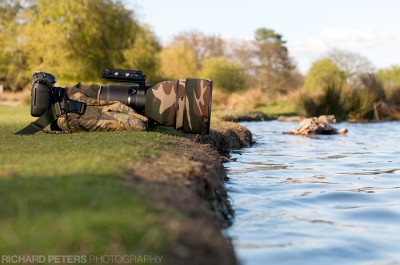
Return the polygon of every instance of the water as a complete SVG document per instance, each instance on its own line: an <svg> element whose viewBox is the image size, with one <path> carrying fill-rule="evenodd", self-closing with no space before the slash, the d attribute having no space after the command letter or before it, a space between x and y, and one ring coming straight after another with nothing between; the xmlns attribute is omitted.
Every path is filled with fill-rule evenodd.
<svg viewBox="0 0 400 265"><path fill-rule="evenodd" d="M253 132L256 143L253 147L242 149L242 154L231 154L237 161L226 164L229 180L225 183L237 214L233 224L225 233L232 239L239 259L243 265L264 264L380 264L390 265L400 264L400 122L361 124L340 123L335 125L338 129L349 128L348 135L319 136L315 138L287 135L281 133L299 125L298 123L273 122L242 123Z"/></svg>

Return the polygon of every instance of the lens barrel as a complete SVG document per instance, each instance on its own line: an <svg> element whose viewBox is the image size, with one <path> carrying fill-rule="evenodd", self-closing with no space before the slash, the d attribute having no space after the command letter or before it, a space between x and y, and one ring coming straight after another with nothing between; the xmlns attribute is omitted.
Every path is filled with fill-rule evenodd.
<svg viewBox="0 0 400 265"><path fill-rule="evenodd" d="M100 91L99 99L109 101L118 101L134 109L139 113L143 113L145 108L145 99L146 101L145 93L145 89L141 87L141 86L137 84L126 86L128 85L113 85L101 86Z"/></svg>

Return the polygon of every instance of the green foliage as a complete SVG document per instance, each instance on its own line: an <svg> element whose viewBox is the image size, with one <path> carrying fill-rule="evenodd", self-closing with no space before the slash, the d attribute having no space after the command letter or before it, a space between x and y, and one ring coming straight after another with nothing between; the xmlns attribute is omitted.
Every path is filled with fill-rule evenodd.
<svg viewBox="0 0 400 265"><path fill-rule="evenodd" d="M0 51L0 82L8 89L16 90L29 86L30 78L34 71L44 71L53 73L58 79L58 84L66 85L80 81L85 82L100 82L100 72L105 67L139 69L144 70L151 84L162 79L173 79L202 76L206 78L216 77L216 84L228 92L243 89L245 81L248 86L261 89L265 92L284 93L298 85L295 67L289 56L287 47L282 35L271 29L261 28L256 31L254 41L248 41L238 49L227 49L227 42L219 36L209 36L197 31L178 34L168 46L161 47L153 33L145 26L139 24L132 11L128 10L117 0L84 0L80 1L66 0L55 1L51 0L0 0L0 45L5 48ZM224 60L220 57L230 58Z"/></svg>
<svg viewBox="0 0 400 265"><path fill-rule="evenodd" d="M344 120L346 117L346 111L342 103L342 90L340 86L336 86L332 82L331 84L321 88L321 91L318 93L310 93L306 92L301 94L298 100L299 109L302 111L302 114L308 117L312 117L329 114L335 115L337 120Z"/></svg>
<svg viewBox="0 0 400 265"><path fill-rule="evenodd" d="M24 54L22 50L20 41L18 38L18 25L17 21L21 18L20 15L22 7L19 0L0 0L0 77L0 84L5 85L6 89L16 90L16 89L24 84L27 80L24 75L22 70L26 67L26 62Z"/></svg>
<svg viewBox="0 0 400 265"><path fill-rule="evenodd" d="M149 82L157 82L160 78L159 73L159 69L160 65L157 54L161 51L161 46L157 41L154 35L148 27L144 26L139 29L136 35L135 41L133 46L123 51L124 59L124 67L128 69L136 69L143 70L145 73Z"/></svg>
<svg viewBox="0 0 400 265"><path fill-rule="evenodd" d="M321 59L314 62L311 67L306 77L303 89L308 93L320 93L327 89L336 88L341 87L345 80L345 75L341 72L333 61L329 59Z"/></svg>
<svg viewBox="0 0 400 265"><path fill-rule="evenodd" d="M334 114L338 120L363 121L372 120L374 117L374 104L381 101L385 101L386 98L385 93L381 84L374 75L369 74L359 76L361 82L359 87L344 87L334 82L327 82L326 87L323 87L316 91L306 90L302 93L299 99L298 104L304 115L309 116L317 116L327 114Z"/></svg>
<svg viewBox="0 0 400 265"><path fill-rule="evenodd" d="M381 101L385 101L386 97L382 85L378 79L373 74L368 74L360 76L361 83L362 81L361 87L347 90L343 99L343 103L342 103L346 110L347 114L347 119L351 121L363 121L372 120L374 117L374 104Z"/></svg>
<svg viewBox="0 0 400 265"><path fill-rule="evenodd" d="M283 40L283 36L282 35L275 32L274 30L265 28L260 28L256 30L255 35L255 41L259 43L269 44L274 45L278 47L287 53L288 50L286 46L285 47L286 41Z"/></svg>
<svg viewBox="0 0 400 265"><path fill-rule="evenodd" d="M231 92L240 90L244 89L245 85L244 69L238 64L232 60L221 57L207 59L203 61L203 65L200 77L212 79L215 87L220 89L226 92Z"/></svg>
<svg viewBox="0 0 400 265"><path fill-rule="evenodd" d="M383 84L385 88L400 87L400 66L398 65L394 65L388 68L378 70L376 76L377 74L377 77Z"/></svg>
<svg viewBox="0 0 400 265"><path fill-rule="evenodd" d="M24 25L23 30L29 52L30 69L40 69L51 72L62 80L85 80L96 79L103 68L123 64L123 51L133 45L135 35L139 27L132 14L121 5L110 0L94 0L78 1L62 0L58 1L46 0L39 0L35 8L26 10L26 16L29 22Z"/></svg>
<svg viewBox="0 0 400 265"><path fill-rule="evenodd" d="M171 79L179 79L189 77L195 77L198 71L196 58L192 50L186 46L182 43L173 44L163 49L160 54L160 59L161 65L160 70L163 77Z"/></svg>
<svg viewBox="0 0 400 265"><path fill-rule="evenodd" d="M400 105L400 66L398 65L393 65L391 67L379 70L376 75L377 75L377 77L382 83L389 103Z"/></svg>
<svg viewBox="0 0 400 265"><path fill-rule="evenodd" d="M276 118L279 116L291 116L298 115L297 110L296 102L293 100L280 100L282 101L277 101L257 108L257 111L260 111L267 114L267 115L271 117Z"/></svg>
<svg viewBox="0 0 400 265"><path fill-rule="evenodd" d="M82 1L62 0L58 1L46 0L26 1L22 7L17 0L1 0L5 2L0 5L2 13L0 43L4 48L0 53L0 67L1 73L6 73L5 77L0 76L7 86L12 86L16 89L28 84L33 71L39 70L53 73L57 76L60 82L94 81L98 80L102 69L108 67L120 68L125 67L142 69L152 78L156 77L158 70L157 57L160 47L153 33L144 26L139 25L132 11L126 9L119 1L107 0L88 0ZM17 80L21 79L17 75L24 77L23 83Z"/></svg>

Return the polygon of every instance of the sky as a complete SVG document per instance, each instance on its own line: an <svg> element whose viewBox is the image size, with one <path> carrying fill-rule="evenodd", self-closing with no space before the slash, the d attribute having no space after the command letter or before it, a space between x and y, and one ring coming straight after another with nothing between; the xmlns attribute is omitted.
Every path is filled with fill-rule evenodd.
<svg viewBox="0 0 400 265"><path fill-rule="evenodd" d="M207 34L220 36L227 39L238 40L253 40L255 30L262 27L269 28L282 35L287 42L289 53L302 73L306 74L312 63L334 49L339 49L356 53L369 59L376 69L386 68L395 65L400 65L400 1L395 0L298 0L137 0L123 0L127 8L134 10L137 19L142 23L148 24L160 41L165 44L178 34L186 31L197 30Z"/></svg>

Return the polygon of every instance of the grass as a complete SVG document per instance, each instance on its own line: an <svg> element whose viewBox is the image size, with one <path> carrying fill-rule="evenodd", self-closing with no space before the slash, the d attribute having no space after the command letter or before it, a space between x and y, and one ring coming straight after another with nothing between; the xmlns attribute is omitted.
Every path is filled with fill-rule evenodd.
<svg viewBox="0 0 400 265"><path fill-rule="evenodd" d="M299 114L295 100L279 100L269 104L258 107L254 109L238 110L230 110L230 111L223 109L219 108L214 108L212 113L211 122L213 125L219 122L221 118L225 117L227 115L232 115L240 117L248 116L251 112L261 112L269 116L270 118L275 119L280 116L295 116Z"/></svg>
<svg viewBox="0 0 400 265"><path fill-rule="evenodd" d="M142 192L127 184L130 181L126 171L131 161L156 159L159 154L177 142L177 139L155 132L78 133L67 135L56 135L41 133L29 136L19 136L12 134L34 120L29 113L29 107L24 106L16 107L0 106L0 204L0 254L23 255L35 254L39 255L80 254L91 255L110 254L162 254L165 248L167 237L162 220L179 216L178 212L157 209Z"/></svg>
<svg viewBox="0 0 400 265"><path fill-rule="evenodd" d="M296 107L296 103L294 101L286 100L281 100L283 101L278 101L271 104L259 107L255 110L263 112L269 116L273 118L276 118L281 115L286 116L298 115L298 114Z"/></svg>

